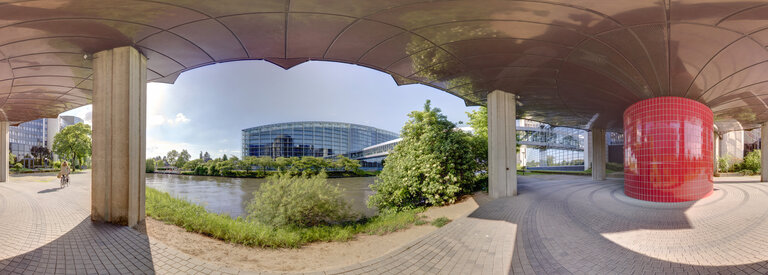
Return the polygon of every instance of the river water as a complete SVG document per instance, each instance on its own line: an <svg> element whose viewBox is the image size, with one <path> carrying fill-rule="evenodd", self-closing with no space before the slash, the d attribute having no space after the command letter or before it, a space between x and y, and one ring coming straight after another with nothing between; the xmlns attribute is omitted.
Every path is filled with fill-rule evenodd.
<svg viewBox="0 0 768 275"><path fill-rule="evenodd" d="M179 175L157 174L148 173L146 179L146 186L168 193L172 196L182 198L203 206L209 211L222 214L228 214L233 217L246 216L245 207L253 198L253 194L266 179L197 176ZM345 198L350 202L352 209L367 216L376 215L376 210L367 208L366 204L367 198L374 193L368 186L374 183L375 177L355 177L353 178L337 178L327 179L330 183L335 184L343 188Z"/></svg>

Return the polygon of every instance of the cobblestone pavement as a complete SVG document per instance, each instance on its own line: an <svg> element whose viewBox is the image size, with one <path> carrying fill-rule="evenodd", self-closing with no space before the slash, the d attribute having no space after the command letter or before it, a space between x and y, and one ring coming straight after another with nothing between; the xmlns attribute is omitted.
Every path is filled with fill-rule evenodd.
<svg viewBox="0 0 768 275"><path fill-rule="evenodd" d="M459 219L432 233L382 257L356 265L319 273L426 274L432 273L445 274L643 274L647 273L732 274L768 274L768 183L758 183L758 178L719 178L712 195L697 202L667 204L638 201L624 196L621 180L594 182L587 177L550 175L519 178L520 196L496 200L484 205L468 217ZM91 222L89 218L89 173L72 176L72 186L59 190L54 177L31 176L13 177L9 183L0 183L0 274L42 273L46 274L129 273L189 274L254 273L258 272L228 269L213 263L203 262L147 237L130 228Z"/></svg>

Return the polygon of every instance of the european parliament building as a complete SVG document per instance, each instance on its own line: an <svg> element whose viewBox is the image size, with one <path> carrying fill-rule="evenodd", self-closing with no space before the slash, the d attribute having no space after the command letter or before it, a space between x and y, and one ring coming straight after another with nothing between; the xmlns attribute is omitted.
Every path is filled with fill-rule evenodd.
<svg viewBox="0 0 768 275"><path fill-rule="evenodd" d="M306 122L293 122L265 125L242 130L242 151L243 157L248 156L291 157L313 156L318 157L328 157L338 155L349 155L350 153L360 151L366 147L399 138L397 133L362 125L338 122L310 121Z"/></svg>

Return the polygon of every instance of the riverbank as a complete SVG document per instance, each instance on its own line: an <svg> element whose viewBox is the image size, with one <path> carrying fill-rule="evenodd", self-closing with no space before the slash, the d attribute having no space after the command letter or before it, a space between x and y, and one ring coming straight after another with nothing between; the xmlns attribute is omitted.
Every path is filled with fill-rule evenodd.
<svg viewBox="0 0 768 275"><path fill-rule="evenodd" d="M146 213L149 217L182 227L188 231L198 233L228 242L251 246L275 248L297 248L312 242L347 241L352 239L359 234L385 234L407 228L418 221L422 221L421 215L422 209L416 209L393 213L386 213L358 220L338 224L318 225L309 227L289 226L282 226L278 227L249 221L243 218L209 212L204 207L179 198L172 197L169 193L159 191L150 187L146 187Z"/></svg>
<svg viewBox="0 0 768 275"><path fill-rule="evenodd" d="M286 248L276 249L253 247L224 242L198 233L188 232L183 228L147 217L145 233L151 238L160 241L169 246L200 259L242 269L257 270L268 270L282 272L307 272L331 269L361 263L379 257L410 243L438 229L429 223L421 225L414 225L408 228L383 235L370 235L362 234L356 235L354 239L346 242L321 242L308 244L298 249L292 249ZM456 204L442 207L432 207L420 214L426 220L433 220L443 216L453 220L466 216L473 212L478 206L490 201L486 193L479 192L471 196L466 196Z"/></svg>

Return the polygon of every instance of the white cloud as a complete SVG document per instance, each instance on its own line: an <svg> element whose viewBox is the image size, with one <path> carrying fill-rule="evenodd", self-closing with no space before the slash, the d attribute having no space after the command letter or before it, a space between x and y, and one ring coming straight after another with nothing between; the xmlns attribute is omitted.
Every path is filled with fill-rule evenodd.
<svg viewBox="0 0 768 275"><path fill-rule="evenodd" d="M168 120L168 124L173 125L185 123L188 123L190 120L182 113L177 113L175 119L170 119Z"/></svg>
<svg viewBox="0 0 768 275"><path fill-rule="evenodd" d="M166 119L163 115L157 114L152 115L148 117L147 124L151 127L164 125L173 126L190 122L190 119L186 117L183 113L177 113L175 117Z"/></svg>

